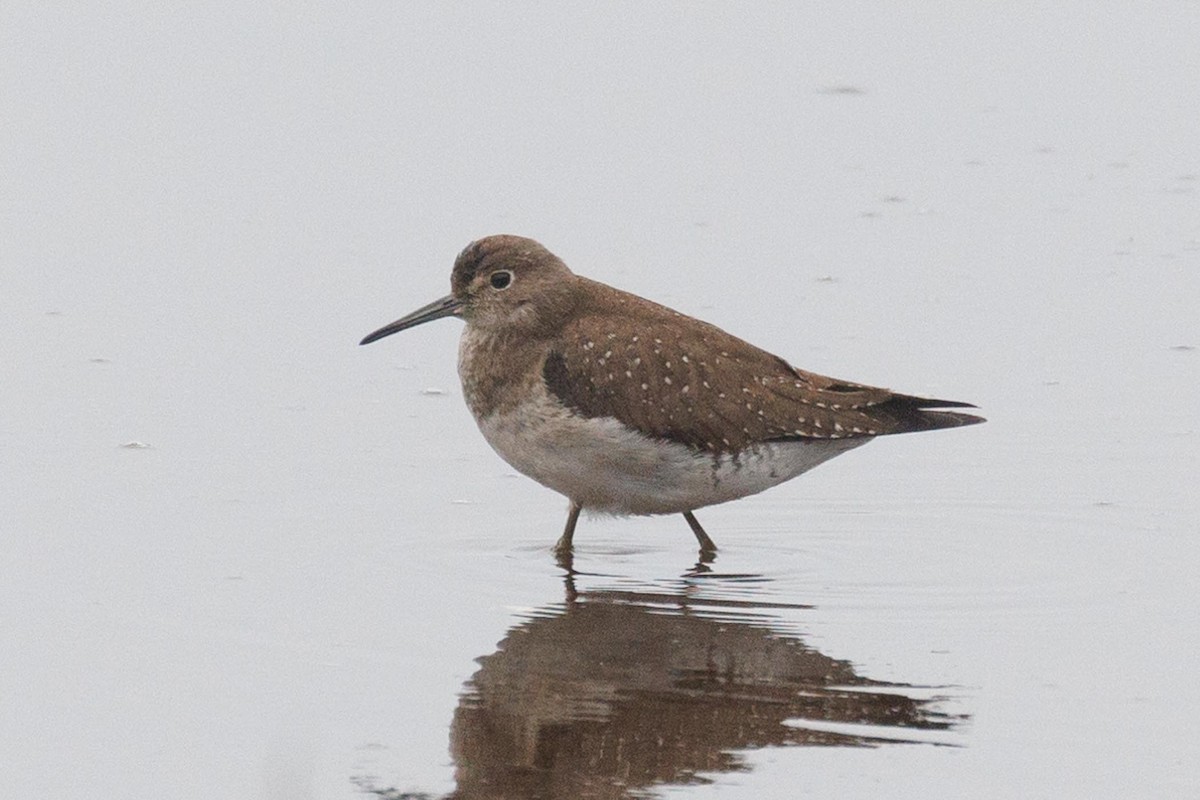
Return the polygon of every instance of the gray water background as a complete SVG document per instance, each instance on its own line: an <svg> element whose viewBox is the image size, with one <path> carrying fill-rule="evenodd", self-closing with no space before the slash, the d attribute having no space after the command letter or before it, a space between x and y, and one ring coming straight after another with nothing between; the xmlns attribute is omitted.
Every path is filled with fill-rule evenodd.
<svg viewBox="0 0 1200 800"><path fill-rule="evenodd" d="M488 667L539 620L567 620L573 590L595 599L590 608L651 608L673 620L682 597L752 640L764 630L920 701L956 724L889 746L754 746L728 737L738 767L613 791L677 797L1196 797L1200 620L1194 601L1200 554L1197 435L1200 383L1200 8L1198 3L644 4L585 8L529 4L112 4L74 7L9 1L0 10L0 789L4 797L338 798L388 790L473 795L451 753L452 724L478 699L480 674L534 681L541 672ZM453 255L471 239L499 231L537 237L578 271L702 317L815 372L979 404L990 422L975 428L879 441L770 492L700 514L723 549L708 578L696 575L692 540L679 518L582 520L572 587L548 551L566 515L563 499L517 475L487 448L460 399L453 362L458 323L444 321L359 349L362 334L446 292ZM560 679L572 638L542 651ZM624 681L653 660L632 658L618 673ZM898 734L870 724L861 743Z"/></svg>

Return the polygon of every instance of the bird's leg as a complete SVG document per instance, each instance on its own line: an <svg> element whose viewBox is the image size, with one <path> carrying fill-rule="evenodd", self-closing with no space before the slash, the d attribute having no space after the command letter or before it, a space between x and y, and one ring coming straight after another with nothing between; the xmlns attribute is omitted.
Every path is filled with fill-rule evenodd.
<svg viewBox="0 0 1200 800"><path fill-rule="evenodd" d="M700 550L702 554L715 554L718 548L704 530L692 512L686 510L683 515L695 536L700 546Z"/></svg>
<svg viewBox="0 0 1200 800"><path fill-rule="evenodd" d="M578 519L581 511L581 507L576 501L572 500L564 530L561 536L555 546L555 552L561 556L569 554L573 551L573 537Z"/></svg>

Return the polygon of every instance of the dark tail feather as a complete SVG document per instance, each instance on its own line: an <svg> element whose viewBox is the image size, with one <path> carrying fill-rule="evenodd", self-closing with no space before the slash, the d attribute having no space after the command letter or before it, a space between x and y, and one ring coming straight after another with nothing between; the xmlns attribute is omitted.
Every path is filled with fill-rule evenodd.
<svg viewBox="0 0 1200 800"><path fill-rule="evenodd" d="M931 411L920 411L914 425L897 431L898 432L922 431L971 425L986 422L985 418L976 415L953 412Z"/></svg>
<svg viewBox="0 0 1200 800"><path fill-rule="evenodd" d="M871 409L872 415L882 417L890 423L884 427L883 433L896 433L915 432L965 426L986 422L985 418L972 414L928 409L957 408L976 408L973 404L963 402L917 397L905 395L897 395Z"/></svg>

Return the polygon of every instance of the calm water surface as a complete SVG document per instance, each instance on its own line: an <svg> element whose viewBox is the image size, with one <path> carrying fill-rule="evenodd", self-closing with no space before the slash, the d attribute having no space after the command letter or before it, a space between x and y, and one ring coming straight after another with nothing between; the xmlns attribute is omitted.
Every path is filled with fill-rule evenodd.
<svg viewBox="0 0 1200 800"><path fill-rule="evenodd" d="M1200 626L1194 599L1200 552L1196 410L1200 394L1200 12L1195 3L881 7L640 5L638 13L401 3L375 7L209 5L189 11L118 4L80 11L9 1L0 12L0 325L0 797L177 798L1057 798L1200 797L1195 747L1200 715ZM458 324L447 320L359 349L361 335L446 291L452 258L468 240L499 231L535 236L582 273L701 316L814 372L979 403L987 425L875 442L780 488L699 514L722 551L701 565L682 519L583 519L570 570L552 558L566 502L513 472L487 448L462 404L453 367Z"/></svg>

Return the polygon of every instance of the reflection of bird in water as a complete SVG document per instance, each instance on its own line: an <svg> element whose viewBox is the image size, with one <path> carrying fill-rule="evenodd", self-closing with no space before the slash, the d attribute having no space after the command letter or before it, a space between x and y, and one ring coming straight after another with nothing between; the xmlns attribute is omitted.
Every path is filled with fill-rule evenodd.
<svg viewBox="0 0 1200 800"><path fill-rule="evenodd" d="M649 786L702 782L697 773L738 771L749 768L735 751L782 745L868 745L907 740L902 730L945 730L959 721L904 693L907 687L859 677L850 663L825 656L779 628L778 605L742 600L699 599L685 592L597 591L575 594L569 584L568 602L548 607L511 629L494 654L483 657L454 718L450 737L458 787L453 798L642 798ZM857 733L819 731L820 723L852 723Z"/></svg>

